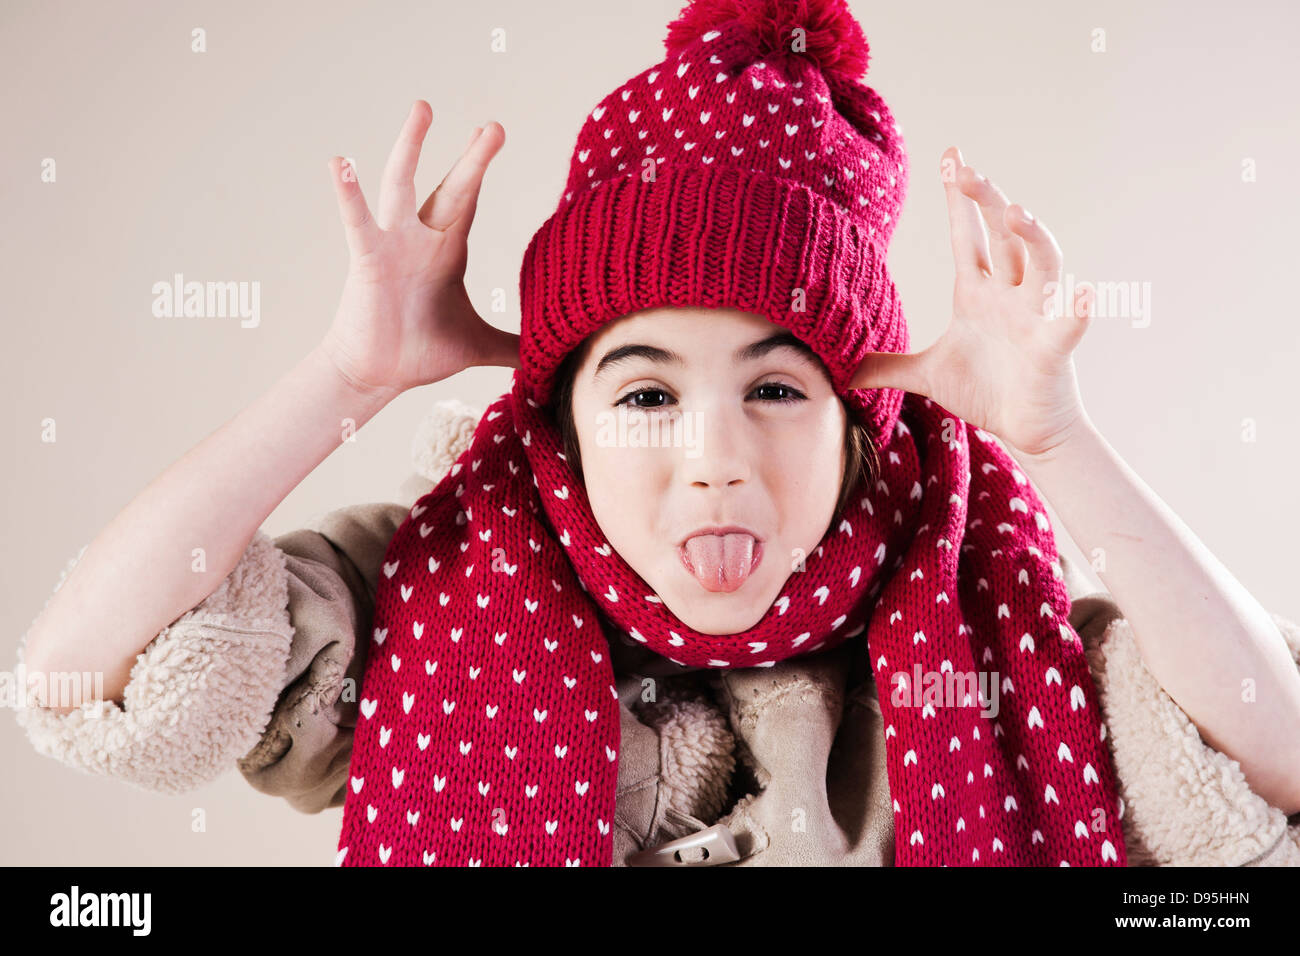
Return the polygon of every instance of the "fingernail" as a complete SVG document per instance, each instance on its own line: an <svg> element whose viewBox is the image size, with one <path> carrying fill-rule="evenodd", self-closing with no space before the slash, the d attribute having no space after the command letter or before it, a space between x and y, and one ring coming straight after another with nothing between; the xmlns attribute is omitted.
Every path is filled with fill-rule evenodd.
<svg viewBox="0 0 1300 956"><path fill-rule="evenodd" d="M1028 221L1034 221L1034 216L1026 209L1022 209L1022 214L1024 218Z"/></svg>

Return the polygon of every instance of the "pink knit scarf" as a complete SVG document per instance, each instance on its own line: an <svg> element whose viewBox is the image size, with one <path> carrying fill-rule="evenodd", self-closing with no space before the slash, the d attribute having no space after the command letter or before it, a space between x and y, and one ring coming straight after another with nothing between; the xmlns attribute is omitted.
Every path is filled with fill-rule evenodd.
<svg viewBox="0 0 1300 956"><path fill-rule="evenodd" d="M894 800L896 865L1127 865L1113 773L1095 690L1069 610L1050 524L1037 495L1001 445L924 398L909 393L881 456L882 472L874 488L862 487L757 625L742 634L704 635L682 624L602 537L583 489L564 459L554 422L528 395L517 371L510 390L493 402L477 425L471 444L437 485L416 503L388 546L378 589L337 857L341 865L611 865L621 718L601 615L659 654L692 667L756 667L834 646L865 629L884 719L888 780ZM978 691L980 673L998 682L997 714L983 717L989 702ZM844 399L862 410L863 393L850 391ZM912 687L920 673L927 692Z"/></svg>

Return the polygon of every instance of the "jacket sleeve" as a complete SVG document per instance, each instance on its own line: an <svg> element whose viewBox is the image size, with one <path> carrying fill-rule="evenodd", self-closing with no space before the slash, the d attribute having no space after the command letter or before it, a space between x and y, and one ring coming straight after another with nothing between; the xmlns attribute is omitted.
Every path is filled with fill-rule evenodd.
<svg viewBox="0 0 1300 956"><path fill-rule="evenodd" d="M1122 807L1121 820L1130 866L1300 866L1300 813L1288 818L1283 810L1270 805L1250 788L1238 762L1205 743L1194 723L1161 686L1142 659L1131 628L1111 594L1094 590L1072 596L1071 623L1080 636L1099 695L1104 733L1112 754ZM1300 668L1300 626L1275 613L1272 617L1296 664Z"/></svg>
<svg viewBox="0 0 1300 956"><path fill-rule="evenodd" d="M115 777L151 791L178 792L193 789L227 770L235 756L255 743L268 720L290 650L291 630L287 611L285 555L259 530L234 569L211 595L159 632L137 657L120 701L88 701L67 715L21 701L14 715L37 751L84 772ZM18 648L18 670L27 680L24 661L27 633ZM58 591L86 548L69 562L54 591Z"/></svg>
<svg viewBox="0 0 1300 956"><path fill-rule="evenodd" d="M210 596L162 630L138 656L121 701L92 702L65 716L40 707L19 707L16 716L37 751L85 772L115 777L149 790L171 793L193 790L236 765L256 789L285 796L292 806L310 813L325 807L346 771L356 704L345 678L359 678L364 664L364 633L371 616L376 575L389 539L408 512L403 504L381 503L341 507L308 527L272 539L259 529L235 568Z"/></svg>
<svg viewBox="0 0 1300 956"><path fill-rule="evenodd" d="M283 689L259 741L238 760L238 770L255 789L270 795L283 796L292 807L307 814L342 805L379 573L388 544L409 510L399 504L369 504L340 509L329 514L315 529L296 531L276 542L299 562L299 578L290 588L290 610L295 628L295 638Z"/></svg>

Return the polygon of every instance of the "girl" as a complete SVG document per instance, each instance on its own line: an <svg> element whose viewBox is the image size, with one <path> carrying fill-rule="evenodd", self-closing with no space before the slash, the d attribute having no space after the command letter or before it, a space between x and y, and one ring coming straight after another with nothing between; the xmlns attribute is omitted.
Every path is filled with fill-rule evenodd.
<svg viewBox="0 0 1300 956"><path fill-rule="evenodd" d="M338 314L322 342L273 390L168 471L101 534L29 633L31 670L105 670L105 700L128 700L139 637L204 608L205 634L174 657L200 650L203 692L233 705L219 746L192 746L205 729L196 716L181 735L188 772L142 742L139 759L82 759L160 789L212 775L238 754L250 780L306 809L344 805L338 861L348 865L606 864L627 861L636 735L628 707L646 674L712 673L744 755L759 776L831 741L823 728L782 720L761 734L748 688L833 666L880 700L874 764L858 765L856 815L901 864L1126 865L1134 835L1120 821L1123 786L1037 485L1087 552L1097 549L1152 675L1278 817L1300 811L1300 677L1295 626L1267 615L1118 458L1086 417L1070 357L1087 325L1086 300L1044 316L1062 261L1053 236L948 150L942 164L957 271L953 326L930 349L908 355L906 323L883 261L908 178L902 140L883 101L859 83L867 43L843 3L695 2L670 26L667 59L606 96L583 124L560 205L524 253L521 335L494 330L475 313L463 286L467 237L485 167L504 140L495 122L476 131L463 157L418 211L412 182L431 110L417 101L390 157L374 215L344 164L330 161L352 260ZM370 513L355 558L328 554L330 535L273 547L256 530L278 501L332 448L338 419L367 420L396 395L475 364L517 367L510 390L485 411L450 469L411 508ZM298 644L312 604L292 589L317 578L356 621L331 632L335 649L310 655ZM862 861L828 802L811 800L814 836L785 843L789 859ZM20 716L70 763L88 710L47 701ZM121 584L133 554L186 556L202 540L215 571ZM719 842L724 863L781 834L778 810L759 828L756 799L728 815L750 842ZM144 615L92 649L70 641L78 620L113 605ZM1297 859L1283 826L1265 847L1239 842L1237 862ZM333 708L332 731L305 748L285 724ZM681 440L649 445L621 439L620 422ZM297 547L308 568L279 563ZM1238 687L1255 681L1249 708ZM716 820L728 801L707 799Z"/></svg>

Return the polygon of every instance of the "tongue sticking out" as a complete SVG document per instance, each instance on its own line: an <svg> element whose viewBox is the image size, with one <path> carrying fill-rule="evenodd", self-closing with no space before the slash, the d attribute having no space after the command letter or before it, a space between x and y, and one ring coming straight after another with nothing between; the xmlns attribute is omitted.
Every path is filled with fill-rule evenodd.
<svg viewBox="0 0 1300 956"><path fill-rule="evenodd" d="M728 533L723 535L707 534L694 536L686 541L683 548L688 568L704 588L712 592L725 592L737 590L748 577L754 563L755 540L751 535L740 533Z"/></svg>

